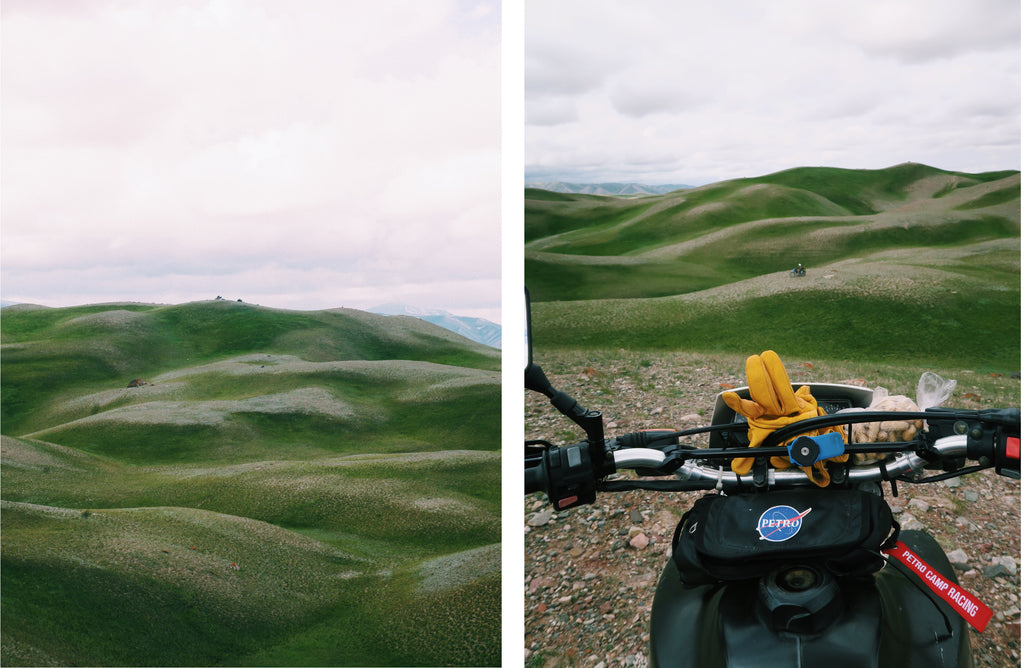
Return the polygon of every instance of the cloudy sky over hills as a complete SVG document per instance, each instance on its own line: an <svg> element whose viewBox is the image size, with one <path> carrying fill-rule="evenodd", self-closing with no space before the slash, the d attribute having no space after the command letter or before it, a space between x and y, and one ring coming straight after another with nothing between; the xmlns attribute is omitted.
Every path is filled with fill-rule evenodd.
<svg viewBox="0 0 1024 668"><path fill-rule="evenodd" d="M2 7L2 85L3 105L2 298L54 306L126 300L175 303L218 296L285 308L369 307L385 301L400 301L500 321L500 3L496 0L447 0L353 3L324 0L216 0L52 2L5 0Z"/></svg>
<svg viewBox="0 0 1024 668"><path fill-rule="evenodd" d="M737 0L719 3L666 0L561 0L557 2L527 1L525 19L526 133L526 181L687 183L700 184L738 177L755 176L797 166L883 168L908 160L946 169L972 172L1020 168L1020 4L1018 0L867 0L861 3L844 0Z"/></svg>
<svg viewBox="0 0 1024 668"><path fill-rule="evenodd" d="M838 0L737 0L727 3L609 0L404 0L367 3L264 0L87 1L5 0L2 5L3 178L0 298L55 305L121 300L176 302L219 296L286 308L368 307L391 300L499 321L501 120L525 115L524 136L505 135L514 158L525 143L525 181L704 183L811 164L874 169L912 160L954 171L1020 169L1020 5L1018 0L866 0L857 4ZM502 77L518 76L517 67L502 73L501 40L522 44L526 82L501 99ZM503 167L520 172L518 160Z"/></svg>

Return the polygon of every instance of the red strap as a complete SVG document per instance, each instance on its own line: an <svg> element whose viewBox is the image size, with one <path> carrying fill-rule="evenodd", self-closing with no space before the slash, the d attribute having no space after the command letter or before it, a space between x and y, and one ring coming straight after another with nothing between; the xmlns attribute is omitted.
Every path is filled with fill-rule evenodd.
<svg viewBox="0 0 1024 668"><path fill-rule="evenodd" d="M993 614L992 610L973 595L963 590L957 585L947 579L924 562L902 542L897 542L896 547L883 552L896 558L905 565L969 623L973 627L980 632L984 631Z"/></svg>

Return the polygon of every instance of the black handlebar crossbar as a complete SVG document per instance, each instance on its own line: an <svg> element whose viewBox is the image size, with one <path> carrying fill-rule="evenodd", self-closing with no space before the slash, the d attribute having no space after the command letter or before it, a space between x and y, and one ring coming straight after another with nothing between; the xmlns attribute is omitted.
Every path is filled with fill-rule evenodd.
<svg viewBox="0 0 1024 668"><path fill-rule="evenodd" d="M689 460L675 471L676 480L671 482L681 491L704 489L748 487L757 487L753 474L741 475L735 473L726 467ZM847 483L874 482L897 479L920 472L930 463L929 459L914 452L905 451L908 444L902 444L903 450L896 458L877 463L845 466L845 478ZM615 454L617 469L640 469L648 471L656 468L659 461L667 457L662 451L650 449L619 450ZM930 453L940 458L962 458L967 452L967 437L962 435L942 438L929 446ZM768 483L775 486L792 487L813 484L801 469L768 470ZM756 454L762 448L753 448L743 454L747 456ZM609 481L604 483L602 489L612 490L616 487ZM618 481L631 484L635 481Z"/></svg>
<svg viewBox="0 0 1024 668"><path fill-rule="evenodd" d="M966 425L973 423L983 423L995 426L1020 428L1020 410L1015 407L1005 409L962 410L954 409L931 409L924 411L862 411L832 414L799 421L778 429L765 439L763 446L777 445L805 432L822 428L858 423L875 422L917 420L954 422L962 422Z"/></svg>
<svg viewBox="0 0 1024 668"><path fill-rule="evenodd" d="M637 432L604 441L603 462L613 461L612 469L594 467L589 457L594 447L593 439L561 448L539 440L528 443L526 470L526 493L545 492L558 510L593 502L597 491L620 491L628 489L675 491L772 486L793 487L812 484L801 469L774 470L742 476L732 472L724 462L738 458L789 457L788 448L779 445L803 433L823 427L894 420L926 420L929 427L912 441L844 445L845 453L883 453L897 456L879 463L859 465L839 464L842 484L893 480L920 481L922 469L942 465L947 472L946 477L994 467L999 474L1019 478L1020 409L977 410L932 409L921 412L860 411L809 418L773 432L759 448L696 448L677 444L680 436L745 428L742 422L679 431L665 430ZM610 472L630 468L646 476L675 476L675 480L645 481L603 480ZM962 469L964 459L978 460L979 466Z"/></svg>

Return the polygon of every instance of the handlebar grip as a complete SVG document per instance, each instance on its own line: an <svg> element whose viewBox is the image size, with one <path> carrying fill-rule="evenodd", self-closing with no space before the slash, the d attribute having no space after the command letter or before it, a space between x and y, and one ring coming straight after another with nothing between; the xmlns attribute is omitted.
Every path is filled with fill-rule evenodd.
<svg viewBox="0 0 1024 668"><path fill-rule="evenodd" d="M542 466L538 465L533 467L525 469L525 493L546 492L546 477Z"/></svg>

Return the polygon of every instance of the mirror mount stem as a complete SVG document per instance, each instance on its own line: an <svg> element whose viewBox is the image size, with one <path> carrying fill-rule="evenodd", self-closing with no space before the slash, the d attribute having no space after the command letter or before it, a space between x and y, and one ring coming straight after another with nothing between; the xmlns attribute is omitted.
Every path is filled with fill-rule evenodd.
<svg viewBox="0 0 1024 668"><path fill-rule="evenodd" d="M600 476L611 474L615 470L612 456L605 450L603 417L600 411L586 409L568 394L554 388L540 367L534 363L530 363L525 372L525 385L527 389L541 393L548 397L553 406L583 429L587 436L590 459L595 468L595 472Z"/></svg>
<svg viewBox="0 0 1024 668"><path fill-rule="evenodd" d="M577 401L565 393L555 389L539 366L533 362L532 319L529 291L525 289L526 359L525 376L525 388L543 394L549 398L553 406L583 429L587 436L589 456L596 475L602 477L615 471L613 455L605 449L603 420L601 411L588 410L579 405Z"/></svg>

